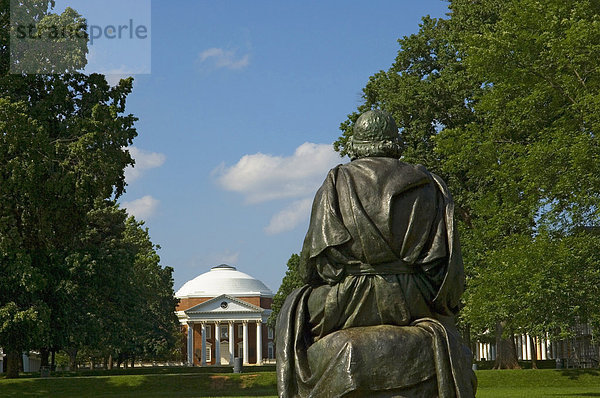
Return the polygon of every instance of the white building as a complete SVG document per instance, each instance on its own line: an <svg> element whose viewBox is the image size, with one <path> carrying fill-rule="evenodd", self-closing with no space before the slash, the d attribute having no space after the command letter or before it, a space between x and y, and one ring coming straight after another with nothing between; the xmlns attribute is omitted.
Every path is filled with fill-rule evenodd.
<svg viewBox="0 0 600 398"><path fill-rule="evenodd" d="M266 360L274 360L275 354L272 328L267 328L266 322L271 312L273 293L264 283L226 264L221 264L185 283L174 295L180 300L177 310L177 315L186 335L185 351L188 365L192 366L221 365L232 365L234 357L243 358L243 364L262 364Z"/></svg>
<svg viewBox="0 0 600 398"><path fill-rule="evenodd" d="M600 346L592 340L592 330L588 324L579 324L572 328L574 336L568 339L556 340L551 340L548 335L544 338L532 337L528 334L514 335L514 343L518 360L528 361L532 361L532 353L535 353L536 360L561 360L562 366L572 368L594 368L598 366L600 355ZM475 349L474 356L477 361L495 360L497 353L495 343L477 342Z"/></svg>

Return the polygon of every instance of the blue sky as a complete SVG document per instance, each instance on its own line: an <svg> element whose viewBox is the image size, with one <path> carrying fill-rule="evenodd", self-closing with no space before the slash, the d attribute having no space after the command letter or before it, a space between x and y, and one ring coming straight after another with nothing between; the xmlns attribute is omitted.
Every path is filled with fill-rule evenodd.
<svg viewBox="0 0 600 398"><path fill-rule="evenodd" d="M390 67L398 50L397 39L417 31L422 16L442 17L447 11L447 3L439 0L403 1L274 1L128 0L141 7L151 4L151 64L150 73L135 75L134 92L128 97L127 110L139 118L136 126L139 134L131 149L137 163L134 169L127 170L128 191L119 201L132 213L146 221L153 241L161 246L161 262L174 268L175 290L190 279L224 261L263 281L275 292L286 270L286 263L291 254L299 252L307 227L312 198L330 168L346 161L333 152L331 144L339 135L339 125L361 102L361 91L372 74ZM103 14L119 23L123 13L150 15L146 10L124 9L109 2L93 2L102 5ZM134 59L146 61L150 49L143 46L130 52ZM124 52L116 49L112 55L116 62L113 73L128 71L118 67ZM77 1L57 1L58 10L67 3L77 9ZM119 74L109 77L114 82Z"/></svg>

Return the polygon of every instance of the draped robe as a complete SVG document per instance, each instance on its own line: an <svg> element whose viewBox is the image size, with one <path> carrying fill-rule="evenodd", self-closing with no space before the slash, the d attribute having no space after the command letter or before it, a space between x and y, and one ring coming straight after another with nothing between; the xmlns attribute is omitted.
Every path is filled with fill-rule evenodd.
<svg viewBox="0 0 600 398"><path fill-rule="evenodd" d="M276 339L278 388L280 397L318 397L363 396L469 398L474 396L476 381L472 371L470 350L461 340L454 322L464 285L462 258L453 219L453 201L444 182L421 165L414 166L393 158L374 157L358 159L330 170L313 203L310 225L302 249L299 271L306 284L289 295L281 309L277 322Z"/></svg>

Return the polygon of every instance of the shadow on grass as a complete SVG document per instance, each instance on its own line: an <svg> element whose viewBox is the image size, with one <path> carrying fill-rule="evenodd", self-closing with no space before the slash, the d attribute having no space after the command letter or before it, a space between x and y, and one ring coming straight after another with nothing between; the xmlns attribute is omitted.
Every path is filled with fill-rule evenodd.
<svg viewBox="0 0 600 398"><path fill-rule="evenodd" d="M567 377L572 380L577 380L583 375L587 375L596 376L600 375L600 372L596 369L566 369L560 371L562 376Z"/></svg>
<svg viewBox="0 0 600 398"><path fill-rule="evenodd" d="M584 392L580 393L576 393L568 394L563 393L557 394L555 394L562 397L566 396L579 397L600 397L600 393L598 392Z"/></svg>
<svg viewBox="0 0 600 398"><path fill-rule="evenodd" d="M180 397L184 398L221 396L225 397L242 396L276 396L276 385L274 373L241 374L199 374L177 374L165 375L157 374L114 376L75 377L36 379L3 380L0 384L1 396L6 397Z"/></svg>

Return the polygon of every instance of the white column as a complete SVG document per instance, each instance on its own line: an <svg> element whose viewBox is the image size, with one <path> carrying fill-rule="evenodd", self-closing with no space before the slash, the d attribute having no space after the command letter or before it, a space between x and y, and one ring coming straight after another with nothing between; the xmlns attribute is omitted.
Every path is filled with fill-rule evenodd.
<svg viewBox="0 0 600 398"><path fill-rule="evenodd" d="M262 365L262 324L261 320L258 320L256 324L256 328L257 338L256 345L257 359L256 364L258 365Z"/></svg>
<svg viewBox="0 0 600 398"><path fill-rule="evenodd" d="M30 365L29 358L29 354L28 352L24 352L22 353L23 367L23 371L26 372L30 372Z"/></svg>
<svg viewBox="0 0 600 398"><path fill-rule="evenodd" d="M523 355L523 339L522 335L518 335L517 338L517 346L518 358L519 360L523 360L524 356Z"/></svg>
<svg viewBox="0 0 600 398"><path fill-rule="evenodd" d="M217 322L215 322L215 339L214 337L215 345L215 365L221 365L220 344L220 324L217 320Z"/></svg>
<svg viewBox="0 0 600 398"><path fill-rule="evenodd" d="M201 343L202 341L201 348L201 366L206 366L206 323L202 321L201 326L201 332L202 336Z"/></svg>
<svg viewBox="0 0 600 398"><path fill-rule="evenodd" d="M546 360L547 358L547 340L544 338L540 338L541 350L541 360Z"/></svg>
<svg viewBox="0 0 600 398"><path fill-rule="evenodd" d="M527 334L525 335L526 349L526 358L525 356L524 360L531 360L531 340L529 335Z"/></svg>
<svg viewBox="0 0 600 398"><path fill-rule="evenodd" d="M230 359L229 364L233 366L235 354L235 340L234 335L235 337L234 331L235 333L234 326L234 321L229 321L229 349Z"/></svg>
<svg viewBox="0 0 600 398"><path fill-rule="evenodd" d="M244 320L246 321L243 321L243 364L248 364L248 321Z"/></svg>
<svg viewBox="0 0 600 398"><path fill-rule="evenodd" d="M188 366L194 366L194 349L193 328L193 323L188 321L187 326L187 362Z"/></svg>
<svg viewBox="0 0 600 398"><path fill-rule="evenodd" d="M525 352L525 344L526 346L525 340L523 337L523 335L519 335L519 340L521 343L521 358L518 358L523 361L524 361L526 356L527 356Z"/></svg>

